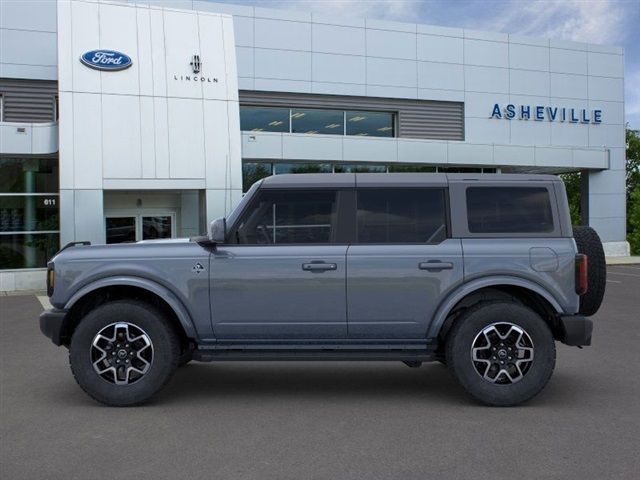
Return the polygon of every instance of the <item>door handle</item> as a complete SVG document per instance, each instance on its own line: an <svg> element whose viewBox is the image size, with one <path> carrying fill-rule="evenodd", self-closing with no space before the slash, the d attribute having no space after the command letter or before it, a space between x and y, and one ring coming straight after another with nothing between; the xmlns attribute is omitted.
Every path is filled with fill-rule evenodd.
<svg viewBox="0 0 640 480"><path fill-rule="evenodd" d="M302 264L302 270L307 271L316 272L320 272L337 270L337 263L314 262L310 263L306 263Z"/></svg>
<svg viewBox="0 0 640 480"><path fill-rule="evenodd" d="M447 262L435 261L431 260L431 261L419 263L419 269L437 272L444 270L448 270L453 269L453 262Z"/></svg>

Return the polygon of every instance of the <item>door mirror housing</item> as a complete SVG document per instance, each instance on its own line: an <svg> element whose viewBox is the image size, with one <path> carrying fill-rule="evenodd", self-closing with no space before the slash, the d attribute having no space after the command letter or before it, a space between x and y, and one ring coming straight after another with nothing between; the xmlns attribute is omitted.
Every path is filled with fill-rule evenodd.
<svg viewBox="0 0 640 480"><path fill-rule="evenodd" d="M216 219L210 223L208 235L209 241L215 244L220 243L224 243L226 238L226 218L223 217Z"/></svg>

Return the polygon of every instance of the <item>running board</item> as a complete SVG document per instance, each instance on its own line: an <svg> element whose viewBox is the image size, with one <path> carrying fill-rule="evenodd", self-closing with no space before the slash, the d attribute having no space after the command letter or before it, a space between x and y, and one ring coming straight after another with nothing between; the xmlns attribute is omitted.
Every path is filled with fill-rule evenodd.
<svg viewBox="0 0 640 480"><path fill-rule="evenodd" d="M436 359L435 350L428 347L404 349L397 346L386 348L361 348L344 348L347 346L338 346L320 348L316 345L306 345L302 348L290 348L293 346L270 346L270 348L257 347L253 345L249 348L238 348L238 346L219 348L198 348L193 353L194 360L203 361L239 361L243 360L280 361L389 361L416 362L428 362Z"/></svg>

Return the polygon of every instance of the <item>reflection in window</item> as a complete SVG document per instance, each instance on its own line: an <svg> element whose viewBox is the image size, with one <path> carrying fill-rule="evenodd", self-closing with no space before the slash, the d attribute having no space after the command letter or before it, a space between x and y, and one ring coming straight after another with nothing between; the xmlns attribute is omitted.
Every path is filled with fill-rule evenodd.
<svg viewBox="0 0 640 480"><path fill-rule="evenodd" d="M347 164L341 165L335 165L335 173L383 173L387 172L387 165L359 164L351 165Z"/></svg>
<svg viewBox="0 0 640 480"><path fill-rule="evenodd" d="M247 192L252 185L259 180L268 176L272 175L272 163L244 163L242 168L243 168L242 175L243 173L243 192Z"/></svg>
<svg viewBox="0 0 640 480"><path fill-rule="evenodd" d="M59 209L58 158L0 158L0 212L0 269L13 268L45 268L48 260L59 248Z"/></svg>
<svg viewBox="0 0 640 480"><path fill-rule="evenodd" d="M336 191L270 191L266 190L260 193L259 199L247 212L245 218L241 219L236 236L237 242L241 244L286 244L327 243L331 242L336 218Z"/></svg>
<svg viewBox="0 0 640 480"><path fill-rule="evenodd" d="M278 163L274 165L274 174L290 174L309 173L332 173L332 164L308 163Z"/></svg>
<svg viewBox="0 0 640 480"><path fill-rule="evenodd" d="M394 118L393 113L357 111L346 111L346 135L370 136L383 137L394 137Z"/></svg>
<svg viewBox="0 0 640 480"><path fill-rule="evenodd" d="M444 192L442 189L362 189L357 192L357 238L359 243L438 243L446 238L446 224Z"/></svg>
<svg viewBox="0 0 640 480"><path fill-rule="evenodd" d="M106 235L106 244L125 243L132 243L136 241L136 218L134 215L129 217L108 217L105 219Z"/></svg>
<svg viewBox="0 0 640 480"><path fill-rule="evenodd" d="M407 164L405 165L389 165L388 171L391 173L432 173L437 171L437 167L431 165Z"/></svg>
<svg viewBox="0 0 640 480"><path fill-rule="evenodd" d="M0 158L0 193L58 193L58 160L55 158Z"/></svg>
<svg viewBox="0 0 640 480"><path fill-rule="evenodd" d="M267 132L290 132L289 117L290 110L286 108L260 107L240 106L240 123L242 131Z"/></svg>
<svg viewBox="0 0 640 480"><path fill-rule="evenodd" d="M20 234L0 235L0 269L38 268L45 267L47 262L59 249L59 233L29 233L27 234Z"/></svg>
<svg viewBox="0 0 640 480"><path fill-rule="evenodd" d="M440 172L447 173L482 173L483 169L479 167L439 167L438 171Z"/></svg>
<svg viewBox="0 0 640 480"><path fill-rule="evenodd" d="M0 196L0 231L4 232L43 231L59 230L58 205L58 195L47 196L35 195L17 195L15 196Z"/></svg>
<svg viewBox="0 0 640 480"><path fill-rule="evenodd" d="M292 109L291 118L293 133L322 134L344 135L344 115L343 111L312 109Z"/></svg>
<svg viewBox="0 0 640 480"><path fill-rule="evenodd" d="M469 231L473 233L540 233L553 231L554 225L548 189L541 187L469 187L466 191L467 210Z"/></svg>
<svg viewBox="0 0 640 480"><path fill-rule="evenodd" d="M142 240L172 238L172 220L171 216L142 216Z"/></svg>

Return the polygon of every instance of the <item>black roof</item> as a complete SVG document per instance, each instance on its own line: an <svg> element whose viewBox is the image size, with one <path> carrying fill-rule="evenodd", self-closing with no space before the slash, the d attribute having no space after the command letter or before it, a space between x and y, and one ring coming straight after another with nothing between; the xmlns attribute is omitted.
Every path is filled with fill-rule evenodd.
<svg viewBox="0 0 640 480"><path fill-rule="evenodd" d="M407 187L414 186L446 186L449 182L464 181L470 180L475 181L498 182L505 181L555 181L558 177L551 175L529 174L499 174L459 173L339 173L335 174L321 173L313 174L280 174L264 178L260 188L285 188L294 187L303 188L326 187L385 186Z"/></svg>

